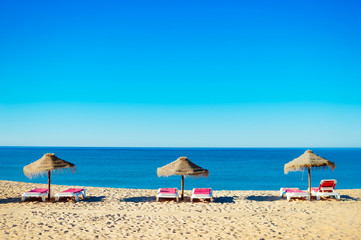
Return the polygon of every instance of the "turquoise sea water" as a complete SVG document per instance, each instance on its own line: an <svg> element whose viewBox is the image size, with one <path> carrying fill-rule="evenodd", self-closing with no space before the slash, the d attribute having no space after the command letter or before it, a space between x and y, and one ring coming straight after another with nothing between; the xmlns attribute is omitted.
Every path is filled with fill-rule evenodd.
<svg viewBox="0 0 361 240"><path fill-rule="evenodd" d="M181 156L185 156L198 165L209 170L209 178L193 178L187 177L185 181L185 189L191 189L195 187L210 187L216 190L277 190L281 187L298 187L305 190L308 186L307 172L291 172L286 175L283 171L284 164L303 154L306 149L256 148L87 148L65 147L0 147L0 180L7 180L40 183L47 183L47 176L28 179L23 172L24 166L42 157L44 153L54 153L58 157L76 164L77 168L76 173L69 173L55 174L52 178L52 184L91 186L125 188L156 189L160 187L175 187L180 188L181 182L181 176L158 177L156 173L157 168L166 165ZM333 172L331 169L316 169L311 172L313 186L317 186L321 179L334 179L338 181L336 188L361 188L361 149L314 149L315 153L336 163L336 168Z"/></svg>

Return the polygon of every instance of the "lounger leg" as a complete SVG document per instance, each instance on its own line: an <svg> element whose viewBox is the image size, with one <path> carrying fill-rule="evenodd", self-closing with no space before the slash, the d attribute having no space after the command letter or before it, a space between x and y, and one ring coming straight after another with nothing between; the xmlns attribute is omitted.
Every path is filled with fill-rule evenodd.
<svg viewBox="0 0 361 240"><path fill-rule="evenodd" d="M315 196L317 197L317 200L320 200L320 195Z"/></svg>
<svg viewBox="0 0 361 240"><path fill-rule="evenodd" d="M77 203L79 200L79 196L77 195L75 197Z"/></svg>
<svg viewBox="0 0 361 240"><path fill-rule="evenodd" d="M306 198L309 202L311 198L310 197L310 196L307 196Z"/></svg>
<svg viewBox="0 0 361 240"><path fill-rule="evenodd" d="M289 203L290 199L290 196L287 196L287 200Z"/></svg>
<svg viewBox="0 0 361 240"><path fill-rule="evenodd" d="M159 200L158 196L157 198L156 196L156 202L160 201Z"/></svg>
<svg viewBox="0 0 361 240"><path fill-rule="evenodd" d="M179 202L179 197L178 198L177 196L176 201Z"/></svg>
<svg viewBox="0 0 361 240"><path fill-rule="evenodd" d="M42 201L45 202L45 200L46 196L44 196L46 195L42 196Z"/></svg>
<svg viewBox="0 0 361 240"><path fill-rule="evenodd" d="M86 198L86 189L84 189L83 192L83 197Z"/></svg>
<svg viewBox="0 0 361 240"><path fill-rule="evenodd" d="M336 199L339 200L340 200L340 194L338 194L337 196L336 194Z"/></svg>
<svg viewBox="0 0 361 240"><path fill-rule="evenodd" d="M214 200L213 196L210 200L212 203Z"/></svg>
<svg viewBox="0 0 361 240"><path fill-rule="evenodd" d="M21 200L21 201L25 201L26 197L23 197L22 195Z"/></svg>
<svg viewBox="0 0 361 240"><path fill-rule="evenodd" d="M59 201L59 197L55 197L55 201L58 202Z"/></svg>

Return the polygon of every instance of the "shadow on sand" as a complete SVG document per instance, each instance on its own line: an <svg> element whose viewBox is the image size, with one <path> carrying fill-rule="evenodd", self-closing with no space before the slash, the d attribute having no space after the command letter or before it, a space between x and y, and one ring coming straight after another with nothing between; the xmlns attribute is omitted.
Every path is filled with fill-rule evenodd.
<svg viewBox="0 0 361 240"><path fill-rule="evenodd" d="M120 199L120 202L131 202L135 203L146 202L154 202L156 201L156 197L150 197L142 196L140 197L135 197Z"/></svg>
<svg viewBox="0 0 361 240"><path fill-rule="evenodd" d="M341 202L343 200L350 200L357 201L361 201L361 199L359 198L355 198L348 195L342 195L340 196L341 200L340 198Z"/></svg>
<svg viewBox="0 0 361 240"><path fill-rule="evenodd" d="M214 200L215 203L235 203L234 198L235 197L215 197Z"/></svg>
<svg viewBox="0 0 361 240"><path fill-rule="evenodd" d="M80 199L80 201L89 202L99 202L104 201L102 200L106 197L104 196L88 196L84 199Z"/></svg>
<svg viewBox="0 0 361 240"><path fill-rule="evenodd" d="M0 199L0 204L13 203L21 202L20 201L20 197L16 198L10 198Z"/></svg>
<svg viewBox="0 0 361 240"><path fill-rule="evenodd" d="M249 196L245 198L248 200L255 201L277 201L281 199L279 196Z"/></svg>

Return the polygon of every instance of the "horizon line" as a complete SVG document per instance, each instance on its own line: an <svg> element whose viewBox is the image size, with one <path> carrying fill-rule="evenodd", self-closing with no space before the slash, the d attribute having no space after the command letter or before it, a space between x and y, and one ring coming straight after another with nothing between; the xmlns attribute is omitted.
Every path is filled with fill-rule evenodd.
<svg viewBox="0 0 361 240"><path fill-rule="evenodd" d="M18 147L31 148L29 147L38 148L47 148L51 147L58 148L200 148L227 149L281 149L279 148L286 149L308 149L312 148L317 149L346 149L344 148L351 149L360 149L361 147L281 147L279 146L271 147L221 147L201 146L197 147L183 146L179 147L179 146L130 146L34 146L26 145L28 146L23 145L17 146L7 146L3 145L5 146L0 146L1 148L4 147L10 147L8 148L14 147L14 148Z"/></svg>

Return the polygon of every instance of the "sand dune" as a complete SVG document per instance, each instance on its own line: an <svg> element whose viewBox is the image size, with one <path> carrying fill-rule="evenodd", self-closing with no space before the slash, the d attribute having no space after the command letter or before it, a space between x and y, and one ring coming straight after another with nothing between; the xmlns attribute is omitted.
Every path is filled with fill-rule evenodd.
<svg viewBox="0 0 361 240"><path fill-rule="evenodd" d="M279 191L214 191L215 200L213 203L205 202L190 203L187 197L184 202L177 203L172 201L155 202L156 190L124 189L87 187L88 197L76 203L70 199L59 202L43 202L35 200L20 202L20 194L34 187L46 187L46 185L6 181L0 181L0 239L118 239L122 238L133 239L303 239L361 239L361 190L338 190L341 194L341 201L330 199L316 201L294 200L290 202L279 198ZM69 186L51 185L55 193ZM191 192L186 190L186 195L190 196Z"/></svg>

